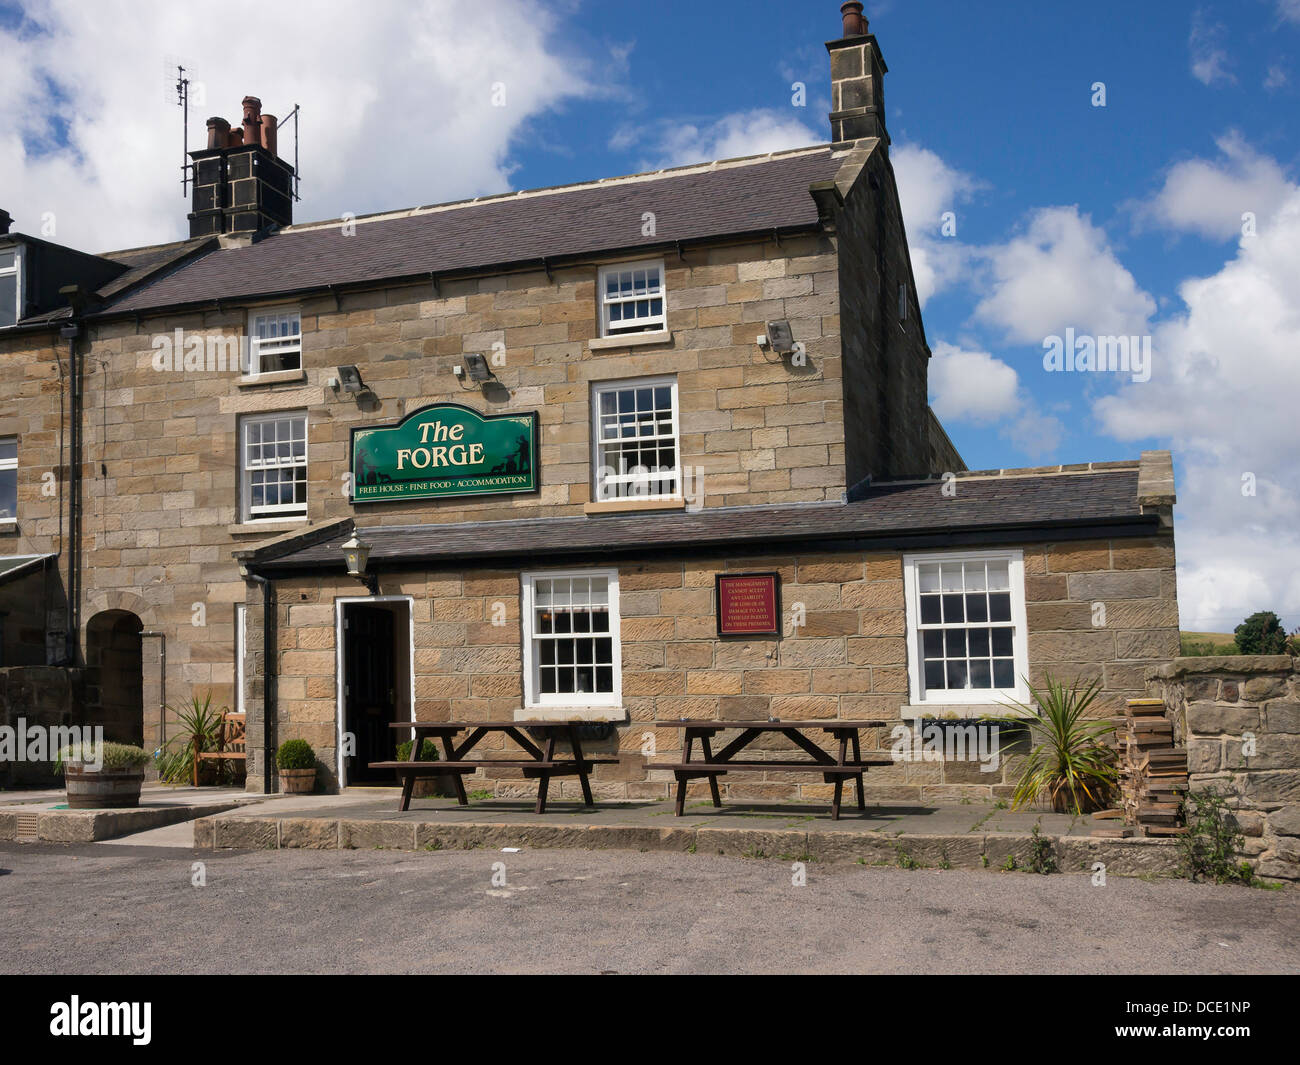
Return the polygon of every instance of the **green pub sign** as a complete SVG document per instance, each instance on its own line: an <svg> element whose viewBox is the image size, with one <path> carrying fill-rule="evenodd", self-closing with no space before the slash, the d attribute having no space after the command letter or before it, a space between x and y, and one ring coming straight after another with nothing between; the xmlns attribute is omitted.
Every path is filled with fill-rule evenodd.
<svg viewBox="0 0 1300 1065"><path fill-rule="evenodd" d="M393 425L351 429L353 503L527 492L537 491L537 413L485 415L461 404L445 403L420 408Z"/></svg>

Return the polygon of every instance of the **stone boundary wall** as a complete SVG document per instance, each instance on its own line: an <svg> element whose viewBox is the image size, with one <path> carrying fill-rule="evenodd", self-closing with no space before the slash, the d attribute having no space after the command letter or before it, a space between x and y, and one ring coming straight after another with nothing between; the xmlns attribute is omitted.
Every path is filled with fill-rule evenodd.
<svg viewBox="0 0 1300 1065"><path fill-rule="evenodd" d="M0 669L0 725L18 729L19 718L24 719L27 728L65 726L81 723L80 708L83 704L84 678L81 670L39 666L16 666ZM60 786L63 778L53 772L53 761L38 763L0 761L0 788Z"/></svg>
<svg viewBox="0 0 1300 1065"><path fill-rule="evenodd" d="M1178 658L1150 674L1150 692L1164 700L1167 714L1173 720L1175 742L1187 748L1190 790L1199 792L1216 787L1228 800L1246 838L1243 856L1263 879L1290 882L1300 881L1300 662L1286 655Z"/></svg>

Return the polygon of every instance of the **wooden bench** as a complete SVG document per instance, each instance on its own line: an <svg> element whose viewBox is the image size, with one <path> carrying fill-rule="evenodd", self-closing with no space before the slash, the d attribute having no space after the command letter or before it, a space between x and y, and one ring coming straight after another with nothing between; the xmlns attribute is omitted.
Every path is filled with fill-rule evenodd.
<svg viewBox="0 0 1300 1065"><path fill-rule="evenodd" d="M197 788L199 763L206 760L247 762L246 743L246 713L223 713L217 734L217 751L195 752L193 763L193 784Z"/></svg>
<svg viewBox="0 0 1300 1065"><path fill-rule="evenodd" d="M591 758L583 754L577 730L579 722L480 722L417 722L393 722L390 728L413 733L411 759L369 763L371 768L394 771L403 788L398 811L408 811L414 782L419 777L443 774L452 775L459 805L469 805L462 776L484 769L522 770L524 778L539 778L536 813L544 813L550 778L554 776L578 776L586 805L595 805L588 779L594 765L618 764L618 758ZM466 757L483 738L494 732L502 733L526 754L527 758L471 758ZM424 761L415 759L425 737L441 741L446 760ZM572 758L556 758L555 753L556 740L563 738L569 741L573 751ZM535 729L545 734L544 749L535 745L523 734L522 729ZM467 730L470 736L458 744L453 740L457 734Z"/></svg>
<svg viewBox="0 0 1300 1065"><path fill-rule="evenodd" d="M862 757L858 734L861 729L884 727L881 721L775 721L759 722L691 721L656 721L656 727L675 727L685 730L684 759L674 763L647 763L645 768L672 771L677 781L675 815L683 816L687 781L702 778L708 779L713 806L722 807L717 778L729 772L798 772L822 774L824 782L833 784L832 819L839 820L843 785L846 780L855 781L859 809L866 809L863 775L869 767L893 765L893 758L883 755ZM770 760L734 757L760 737L772 733L781 734L811 757L806 760ZM834 757L811 741L804 733L813 731L826 732L837 741L838 757ZM726 730L738 730L740 735L715 755L711 746L712 737ZM702 758L691 758L697 740L701 748Z"/></svg>

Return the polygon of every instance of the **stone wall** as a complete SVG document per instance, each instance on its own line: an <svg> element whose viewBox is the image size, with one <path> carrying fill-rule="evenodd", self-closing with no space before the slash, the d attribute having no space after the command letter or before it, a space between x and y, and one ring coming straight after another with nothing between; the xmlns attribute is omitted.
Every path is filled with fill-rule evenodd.
<svg viewBox="0 0 1300 1065"><path fill-rule="evenodd" d="M1151 678L1152 693L1164 699L1167 713L1174 722L1175 740L1187 747L1190 789L1197 792L1213 788L1226 796L1246 837L1244 854L1261 878L1291 882L1300 881L1300 672L1294 658L1285 655L1179 658L1155 671Z"/></svg>
<svg viewBox="0 0 1300 1065"><path fill-rule="evenodd" d="M620 764L597 770L598 793L608 798L667 797L668 774L648 773L640 750L649 731L662 762L681 746L680 730L650 728L650 722L677 719L881 719L888 724L865 738L868 750L890 750L892 729L910 717L902 551L858 551L781 556L761 555L616 562L620 586L623 706L628 723L592 750L620 755ZM1143 690L1141 678L1178 649L1172 546L1167 537L1024 545L1031 681L1041 683L1047 675L1102 679L1105 689L1094 713L1108 717ZM519 569L463 569L379 575L380 594L411 597L415 639L415 693L418 717L430 720L513 720L523 701ZM278 579L278 739L305 738L317 749L332 784L337 731L336 598L365 594L359 583L334 576ZM868 791L877 801L1008 796L1016 778L1013 758L989 774L973 762L904 762L869 771ZM716 634L713 578L722 571L779 571L786 629L780 638L719 639ZM748 774L726 784L733 798L824 797L828 787L810 777ZM250 687L249 750L262 744L257 679ZM505 795L525 794L536 785L509 774L483 785ZM250 603L250 648L259 647L261 608ZM803 604L807 624L793 627L794 604ZM1104 605L1108 625L1095 626L1097 603ZM568 795L577 782L564 781L561 794Z"/></svg>
<svg viewBox="0 0 1300 1065"><path fill-rule="evenodd" d="M84 681L81 671L40 666L0 668L0 725L18 730L20 717L28 729L35 727L48 728L81 723L80 709L83 701ZM61 785L62 778L54 773L52 760L46 763L0 762L0 787L44 787Z"/></svg>

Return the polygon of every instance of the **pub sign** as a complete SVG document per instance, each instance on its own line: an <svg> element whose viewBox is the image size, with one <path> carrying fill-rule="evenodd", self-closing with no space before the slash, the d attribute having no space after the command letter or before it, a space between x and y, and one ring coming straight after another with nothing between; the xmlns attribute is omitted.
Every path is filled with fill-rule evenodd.
<svg viewBox="0 0 1300 1065"><path fill-rule="evenodd" d="M354 503L530 492L538 491L538 413L485 415L461 404L445 403L422 407L392 425L351 429L351 465Z"/></svg>

